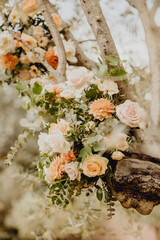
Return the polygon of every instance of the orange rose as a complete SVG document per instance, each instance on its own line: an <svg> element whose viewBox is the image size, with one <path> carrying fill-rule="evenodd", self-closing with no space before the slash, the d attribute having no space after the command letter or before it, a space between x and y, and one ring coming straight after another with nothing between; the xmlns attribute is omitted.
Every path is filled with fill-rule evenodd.
<svg viewBox="0 0 160 240"><path fill-rule="evenodd" d="M70 150L67 154L63 153L61 155L62 160L66 163L68 163L75 160L76 158L73 152L73 150Z"/></svg>
<svg viewBox="0 0 160 240"><path fill-rule="evenodd" d="M2 65L2 68L12 70L14 70L16 66L19 62L20 61L18 57L17 56L10 53L11 54L3 55L0 60Z"/></svg>
<svg viewBox="0 0 160 240"><path fill-rule="evenodd" d="M83 170L83 174L89 177L93 177L105 174L106 168L107 170L108 159L100 156L98 155L92 155L88 157L87 157L81 165L81 169Z"/></svg>
<svg viewBox="0 0 160 240"><path fill-rule="evenodd" d="M111 102L110 100L104 99L102 98L94 101L93 102L90 106L89 114L93 114L93 116L97 119L101 120L101 121L106 118L111 117L115 107L114 106Z"/></svg>
<svg viewBox="0 0 160 240"><path fill-rule="evenodd" d="M58 56L56 56L54 51L51 47L45 54L45 58L47 62L51 65L53 69L57 69L58 63Z"/></svg>
<svg viewBox="0 0 160 240"><path fill-rule="evenodd" d="M29 13L35 10L37 7L38 6L36 0L23 0L23 3L22 8L24 12Z"/></svg>

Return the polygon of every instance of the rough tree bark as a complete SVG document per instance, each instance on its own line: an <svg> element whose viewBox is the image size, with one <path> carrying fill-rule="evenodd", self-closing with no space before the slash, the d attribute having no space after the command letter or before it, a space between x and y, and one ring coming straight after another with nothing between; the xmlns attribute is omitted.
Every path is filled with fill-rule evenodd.
<svg viewBox="0 0 160 240"><path fill-rule="evenodd" d="M111 55L116 56L119 60L119 68L120 66L123 70L124 69L121 63L120 57L117 50L109 28L107 24L100 6L99 1L95 0L80 0L81 2L82 7L87 19L88 23L89 23L94 34L100 50L102 59L105 64L107 64L106 57L106 55ZM126 99L130 99L131 98L129 90L129 85L120 80L116 80L117 83L124 100Z"/></svg>
<svg viewBox="0 0 160 240"><path fill-rule="evenodd" d="M156 157L160 157L160 101L160 33L158 28L155 23L154 18L157 8L160 4L159 1L155 0L153 7L150 11L148 8L146 2L146 0L140 0L142 1L137 0L133 1L132 0L128 0L129 4L138 10L140 18L142 22L144 28L146 44L147 44L149 57L149 63L151 75L151 92L152 98L150 106L149 120L148 125L149 123L149 127L147 131L145 144L141 146L141 150L147 154L150 154Z"/></svg>

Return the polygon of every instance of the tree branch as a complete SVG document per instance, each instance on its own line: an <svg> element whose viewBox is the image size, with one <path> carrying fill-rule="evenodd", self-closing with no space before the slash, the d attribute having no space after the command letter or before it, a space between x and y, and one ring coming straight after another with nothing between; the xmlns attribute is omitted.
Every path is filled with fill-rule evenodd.
<svg viewBox="0 0 160 240"><path fill-rule="evenodd" d="M67 80L66 75L66 56L64 46L62 40L60 36L60 34L54 21L52 20L51 15L52 13L50 8L50 4L48 0L37 0L38 6L42 13L49 28L55 43L56 47L57 47L59 62L58 67L56 71L57 71L59 76L60 82L64 82Z"/></svg>
<svg viewBox="0 0 160 240"><path fill-rule="evenodd" d="M83 10L90 25L94 34L100 49L102 59L105 64L107 63L106 60L106 55L112 55L116 56L119 60L119 67L120 65L120 58L114 42L112 37L110 31L103 14L98 0L81 0L81 3ZM128 84L118 80L119 81L116 81L120 90L123 99L129 99L130 97L129 85ZM123 65L121 68L123 69Z"/></svg>
<svg viewBox="0 0 160 240"><path fill-rule="evenodd" d="M74 43L76 48L76 57L78 61L78 62L74 64L80 66L83 66L91 70L95 69L97 65L97 63L93 61L86 56L83 51L79 45L77 40L74 37L69 28L69 25L67 24L62 20L61 30L60 30L61 32L64 36L66 40L67 40L71 39ZM54 5L49 2L48 4L50 4L50 9L53 15L53 13L58 13ZM74 65L73 63L72 65Z"/></svg>
<svg viewBox="0 0 160 240"><path fill-rule="evenodd" d="M160 156L160 150L159 146L160 142L159 132L158 132L160 125L160 78L159 80L160 72L160 43L159 38L160 40L160 34L153 17L152 17L148 8L145 0L135 0L133 4L133 0L128 0L129 4L136 8L138 11L144 28L146 41L148 47L149 61L151 76L151 91L152 99L150 105L149 122L149 126L147 135L146 139L146 143L144 147L144 151L145 151L149 154L154 154L158 156ZM156 150L153 151L153 150L155 146Z"/></svg>
<svg viewBox="0 0 160 240"><path fill-rule="evenodd" d="M154 0L154 4L150 12L152 18L154 18L155 15L160 4L159 0Z"/></svg>

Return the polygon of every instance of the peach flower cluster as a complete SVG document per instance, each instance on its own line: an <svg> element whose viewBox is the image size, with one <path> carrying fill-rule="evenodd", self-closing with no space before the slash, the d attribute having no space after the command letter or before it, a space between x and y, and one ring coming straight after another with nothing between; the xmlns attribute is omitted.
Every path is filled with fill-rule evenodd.
<svg viewBox="0 0 160 240"><path fill-rule="evenodd" d="M61 179L63 173L66 172L72 181L73 180L77 179L80 180L80 173L77 167L78 162L70 162L74 160L75 160L75 156L72 150L66 154L62 154L54 159L55 160L51 163L49 168L45 168L45 172L46 176L45 177L46 181L50 183L54 182L55 179Z"/></svg>
<svg viewBox="0 0 160 240"><path fill-rule="evenodd" d="M131 127L138 127L142 119L144 110L140 107L138 103L130 101L131 100L127 100L122 104L118 105L116 108L116 112L117 116L120 120L123 123Z"/></svg>
<svg viewBox="0 0 160 240"><path fill-rule="evenodd" d="M89 155L91 156L87 157L81 165L81 169L83 170L83 174L89 177L93 177L98 176L105 174L106 168L107 170L107 165L109 161L107 158L102 157L98 155Z"/></svg>
<svg viewBox="0 0 160 240"><path fill-rule="evenodd" d="M18 57L17 56L10 53L2 56L1 55L0 62L0 63L3 69L14 70L16 66L19 62L20 61Z"/></svg>
<svg viewBox="0 0 160 240"><path fill-rule="evenodd" d="M112 96L113 95L118 93L119 91L117 83L114 83L116 82L109 80L104 81L103 83L99 83L98 86L99 90L103 92L108 92L108 95Z"/></svg>
<svg viewBox="0 0 160 240"><path fill-rule="evenodd" d="M105 99L101 98L101 99L94 100L90 106L89 114L93 114L93 116L97 119L101 120L101 121L106 118L111 117L115 107L114 106L111 102L110 100Z"/></svg>

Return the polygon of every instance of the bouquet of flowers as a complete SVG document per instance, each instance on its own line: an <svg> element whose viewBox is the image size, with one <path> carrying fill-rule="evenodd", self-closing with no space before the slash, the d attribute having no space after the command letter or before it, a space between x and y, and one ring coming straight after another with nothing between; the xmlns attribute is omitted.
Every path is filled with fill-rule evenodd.
<svg viewBox="0 0 160 240"><path fill-rule="evenodd" d="M57 50L47 25L40 12L38 12L36 3L33 7L27 5L32 1L24 1L22 6L23 14L17 14L18 10L18 6L5 16L8 28L3 24L1 27L0 40L0 58L1 68L4 72L4 81L8 83L14 83L22 98L22 105L28 112L28 118L21 122L24 127L39 133L38 144L41 158L38 164L38 168L40 179L48 184L49 191L48 196L52 201L58 205L62 204L64 208L68 205L71 197L80 195L82 191L86 191L86 196L94 192L100 201L103 199L107 203L114 199L110 190L112 183L112 172L115 166L115 161L122 159L133 141L137 141L133 135L134 129L143 127L144 123L144 110L140 107L138 103L128 100L124 100L117 83L114 81L114 77L119 77L122 81L126 82L126 73L120 66L117 58L111 55L105 56L109 67L100 62L97 66L97 71L91 71L83 67L67 65L67 82L56 82L54 77L50 75L46 66L50 66L52 69L57 70L59 59L57 55ZM76 52L74 42L63 40L67 59L71 63L77 63ZM53 20L56 24L57 28L60 29L62 21L59 15L53 14Z"/></svg>

